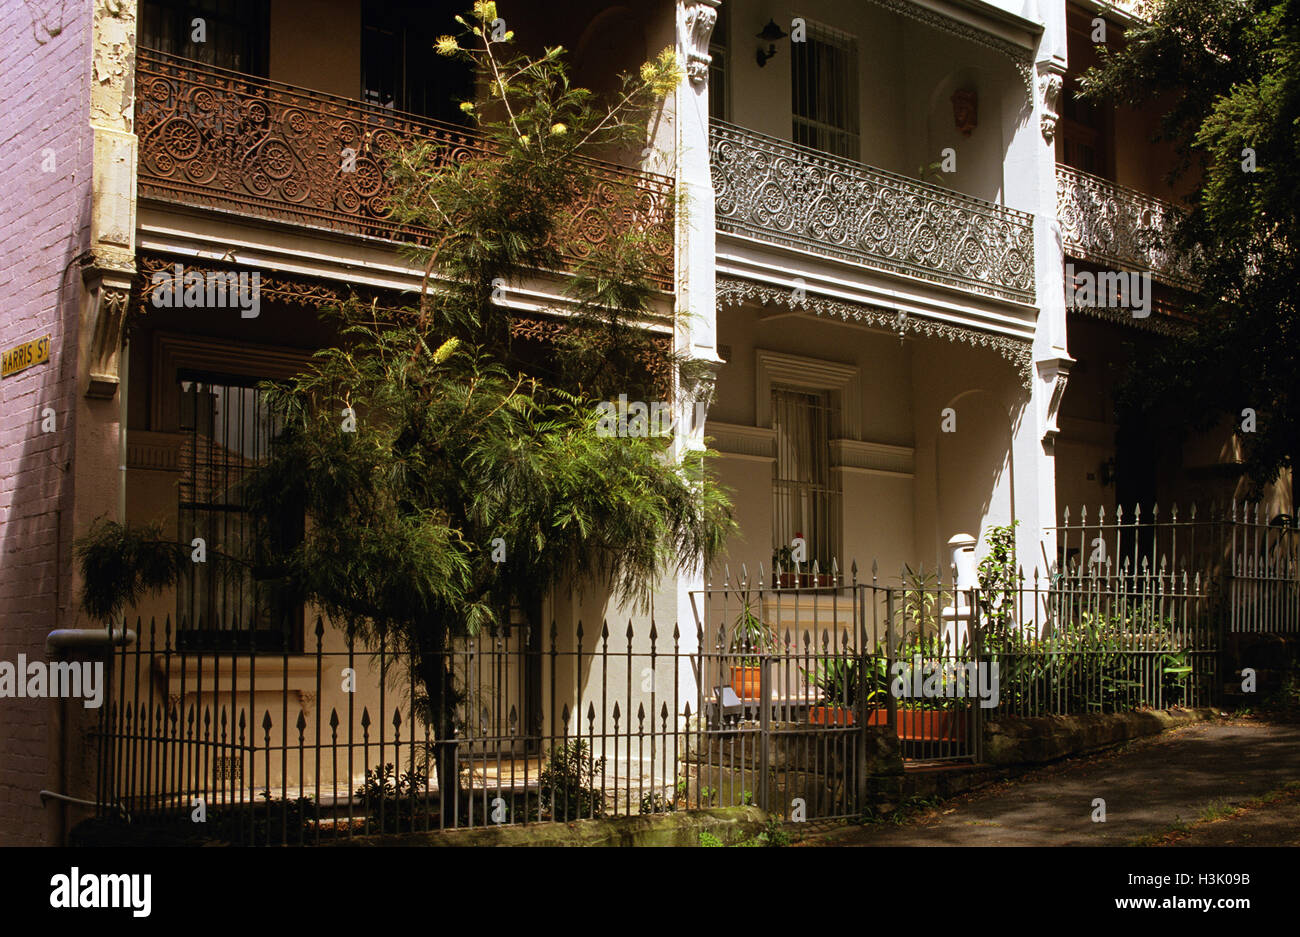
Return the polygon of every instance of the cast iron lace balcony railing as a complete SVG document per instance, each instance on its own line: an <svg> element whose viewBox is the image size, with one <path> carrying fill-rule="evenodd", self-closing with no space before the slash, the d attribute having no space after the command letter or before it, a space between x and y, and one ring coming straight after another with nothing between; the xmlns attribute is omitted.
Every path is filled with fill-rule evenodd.
<svg viewBox="0 0 1300 937"><path fill-rule="evenodd" d="M140 49L137 55L136 127L140 142L139 185L140 197L379 238L420 241L429 233L398 225L391 217L390 186L385 176L382 154L407 141L435 142L439 159L452 164L483 152L484 139L464 128L210 66L154 50ZM593 161L599 182L591 196L575 207L564 223L562 254L578 261L616 232L630 226L650 230L651 277L663 287L673 282L673 179ZM355 168L344 172L350 149Z"/></svg>
<svg viewBox="0 0 1300 937"><path fill-rule="evenodd" d="M1174 250L1172 237L1181 211L1173 204L1064 165L1057 164L1057 207L1066 254L1104 266L1151 272L1154 279L1175 287L1194 289L1196 285L1192 259Z"/></svg>
<svg viewBox="0 0 1300 937"><path fill-rule="evenodd" d="M1034 265L1032 215L715 120L711 125L711 160L718 230L819 253L878 269L1024 303L1034 302Z"/></svg>

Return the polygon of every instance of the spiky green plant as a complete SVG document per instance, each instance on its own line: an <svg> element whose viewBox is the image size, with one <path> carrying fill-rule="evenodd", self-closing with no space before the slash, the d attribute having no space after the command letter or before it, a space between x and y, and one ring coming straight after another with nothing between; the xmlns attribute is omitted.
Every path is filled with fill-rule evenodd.
<svg viewBox="0 0 1300 937"><path fill-rule="evenodd" d="M245 501L267 530L283 529L286 511L305 511L312 520L302 538L290 544L264 538L262 562L351 634L404 655L413 667L414 709L440 739L451 738L458 697L448 654L451 640L504 622L514 604L539 628L543 598L558 585L579 580L608 587L645 608L658 575L710 562L734 526L727 497L713 480L704 452L690 452L674 437L605 437L599 434L597 403L618 398L655 400L687 393L694 375L650 326L671 332L675 322L652 312L656 287L649 277L662 226L644 224L643 192L614 184L593 157L648 140L648 117L680 77L674 54L660 54L605 102L570 84L561 48L528 58L490 35L497 5L479 2L457 36L439 40L439 53L463 57L484 78L482 99L466 103L483 141L480 151L456 162L430 142L387 155L395 220L431 232L427 240L405 250L426 276L416 305L394 310L352 301L322 312L336 321L338 338L286 385L264 385L267 405L284 429L272 444L268 463L246 484ZM548 348L516 339L502 290L568 263L567 291L575 313L560 340ZM577 210L596 213L608 236L574 264L560 243ZM442 790L457 784L451 762L437 746ZM116 608L113 598L100 598L99 608Z"/></svg>

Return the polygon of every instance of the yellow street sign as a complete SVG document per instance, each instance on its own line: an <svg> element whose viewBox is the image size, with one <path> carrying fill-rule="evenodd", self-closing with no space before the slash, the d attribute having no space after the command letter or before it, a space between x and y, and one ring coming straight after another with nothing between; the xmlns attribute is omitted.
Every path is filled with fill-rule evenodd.
<svg viewBox="0 0 1300 937"><path fill-rule="evenodd" d="M48 334L40 338L16 346L4 351L0 360L0 378L7 377L35 365L49 362L51 336Z"/></svg>

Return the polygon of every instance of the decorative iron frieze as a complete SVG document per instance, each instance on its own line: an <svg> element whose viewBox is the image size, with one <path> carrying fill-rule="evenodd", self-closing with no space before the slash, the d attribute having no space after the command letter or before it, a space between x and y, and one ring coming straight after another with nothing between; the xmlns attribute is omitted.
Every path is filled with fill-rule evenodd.
<svg viewBox="0 0 1300 937"><path fill-rule="evenodd" d="M994 351L1015 366L1021 378L1021 385L1028 390L1032 387L1033 371L1033 353L1030 341L949 324L880 307L809 296L806 290L797 295L794 291L737 279L719 278L717 282L717 310L752 302L767 306L783 306L817 315L897 333L902 338L908 335L925 338L940 338Z"/></svg>
<svg viewBox="0 0 1300 937"><path fill-rule="evenodd" d="M407 143L432 143L434 165L454 164L484 154L485 140L466 129L214 67L143 48L137 54L136 130L140 140L139 187L142 197L386 239L427 242L430 232L405 227L394 221L384 155ZM673 179L594 162L598 184L588 200L573 207L559 236L564 256L574 261L590 255L592 248L629 226L651 230L652 278L665 287L673 283Z"/></svg>
<svg viewBox="0 0 1300 937"><path fill-rule="evenodd" d="M980 29L909 0L869 0L874 3L896 14L907 17L932 27L994 50L1009 58L1021 79L1029 95L1033 95L1033 56L1029 49L1000 38Z"/></svg>
<svg viewBox="0 0 1300 937"><path fill-rule="evenodd" d="M711 165L716 198L716 223L719 231L737 233L971 291L1022 303L1034 302L1034 257L1032 215L720 122L711 123Z"/></svg>
<svg viewBox="0 0 1300 937"><path fill-rule="evenodd" d="M415 294L391 290L357 287L347 283L262 271L258 282L261 299L312 309L342 305L352 298L390 313L413 307L419 301ZM131 289L131 324L138 324L140 317L150 310L149 291L152 275L159 272L172 274L178 264L182 267L181 277L195 272L201 276L234 271L234 267L191 258L183 261L158 254L142 254L139 259L139 269ZM511 316L510 331L513 338L554 344L576 327L561 314L552 315L516 311ZM671 350L672 339L669 334L652 338L662 357ZM657 357L651 370L656 377L665 378L667 374Z"/></svg>
<svg viewBox="0 0 1300 937"><path fill-rule="evenodd" d="M1070 315L1081 315L1134 329L1172 337L1185 337L1192 327L1190 322L1173 318L1164 310L1157 308L1156 314L1143 318L1134 317L1130 311L1120 308L1111 308L1095 305L1078 305L1066 308Z"/></svg>
<svg viewBox="0 0 1300 937"><path fill-rule="evenodd" d="M1174 249L1173 236L1180 214L1179 209L1172 204L1068 166L1057 165L1057 209L1066 254L1107 267L1150 272L1153 278L1168 285L1184 289L1196 290L1193 259Z"/></svg>

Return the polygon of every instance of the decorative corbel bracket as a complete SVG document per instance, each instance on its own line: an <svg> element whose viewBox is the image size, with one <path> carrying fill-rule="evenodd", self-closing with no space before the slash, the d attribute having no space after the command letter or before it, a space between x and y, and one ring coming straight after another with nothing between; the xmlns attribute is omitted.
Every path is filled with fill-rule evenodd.
<svg viewBox="0 0 1300 937"><path fill-rule="evenodd" d="M87 251L81 258L81 272L91 306L89 323L91 339L88 351L88 381L85 393L90 398L109 399L115 395L120 379L120 359L130 298L136 270L134 254L126 251L101 247Z"/></svg>
<svg viewBox="0 0 1300 937"><path fill-rule="evenodd" d="M1042 441L1045 448L1051 449L1059 432L1058 422L1061 404L1068 381L1070 369L1076 360L1064 355L1036 361L1036 369L1041 380L1050 387L1041 421Z"/></svg>
<svg viewBox="0 0 1300 937"><path fill-rule="evenodd" d="M702 439L708 410L715 398L717 381L721 361L715 354L712 358L692 357L683 362L679 373L681 393L686 412L681 414L681 419L685 421L682 428L686 435L698 444Z"/></svg>
<svg viewBox="0 0 1300 937"><path fill-rule="evenodd" d="M690 81L697 87L703 87L707 82L711 60L708 50L712 33L717 20L718 10L721 0L690 0L681 4L680 32L682 46L685 52L685 68Z"/></svg>
<svg viewBox="0 0 1300 937"><path fill-rule="evenodd" d="M1057 59L1051 59L1037 62L1037 86L1041 101L1041 112L1040 123L1042 134L1047 142L1053 143L1060 115L1060 98L1064 83L1065 63Z"/></svg>

